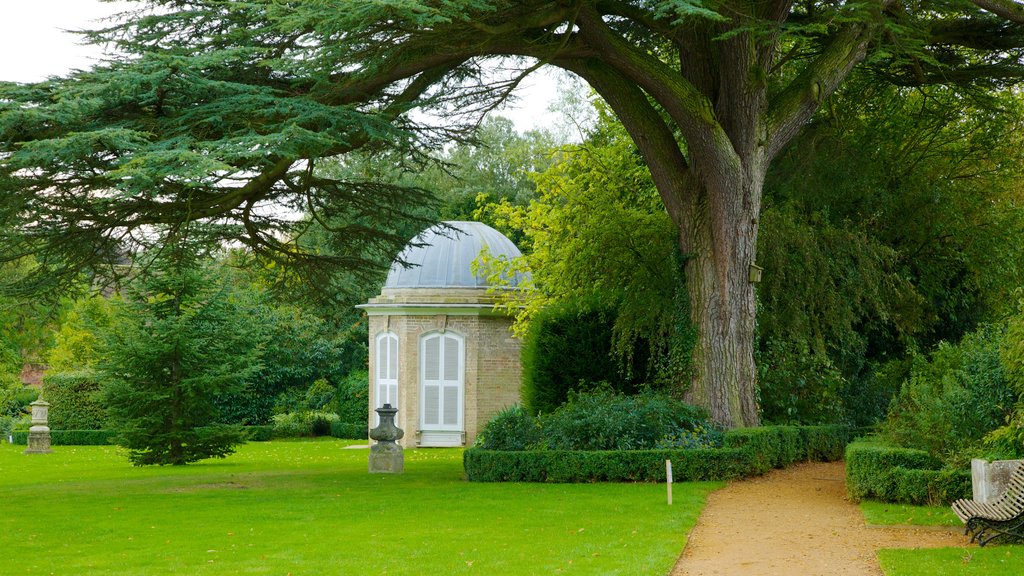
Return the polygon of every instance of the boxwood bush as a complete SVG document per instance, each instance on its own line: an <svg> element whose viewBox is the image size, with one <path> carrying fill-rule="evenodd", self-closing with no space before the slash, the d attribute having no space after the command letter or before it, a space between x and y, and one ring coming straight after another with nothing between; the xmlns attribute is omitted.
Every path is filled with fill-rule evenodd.
<svg viewBox="0 0 1024 576"><path fill-rule="evenodd" d="M888 502L927 505L946 505L959 498L970 498L972 493L970 471L944 468L942 461L923 450L894 447L875 441L861 441L849 445L845 451L847 485L850 496L854 499L873 499Z"/></svg>

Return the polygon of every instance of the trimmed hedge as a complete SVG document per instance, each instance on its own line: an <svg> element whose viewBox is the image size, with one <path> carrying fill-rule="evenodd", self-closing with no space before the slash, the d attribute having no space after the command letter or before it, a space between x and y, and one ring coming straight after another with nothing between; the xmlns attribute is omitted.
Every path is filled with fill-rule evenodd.
<svg viewBox="0 0 1024 576"><path fill-rule="evenodd" d="M88 430L99 429L105 424L106 410L102 403L100 385L96 374L88 371L47 374L43 380L42 397L51 404L48 417L48 424L52 430Z"/></svg>
<svg viewBox="0 0 1024 576"><path fill-rule="evenodd" d="M368 439L368 428L365 422L357 424L342 422L332 422L330 429L330 436L341 439Z"/></svg>
<svg viewBox="0 0 1024 576"><path fill-rule="evenodd" d="M672 460L674 480L724 480L757 475L807 459L831 461L842 458L844 446L852 439L853 429L842 426L824 426L804 427L778 426L733 430L725 433L725 447L716 449L573 451L536 450L532 451L501 451L470 448L464 452L464 467L469 481L572 482L611 481L665 481L665 459Z"/></svg>
<svg viewBox="0 0 1024 576"><path fill-rule="evenodd" d="M861 441L849 445L845 451L847 485L850 496L855 500L872 499L888 502L924 505L947 505L958 498L970 498L972 494L970 471L943 469L941 461L922 450L894 447L875 442Z"/></svg>
<svg viewBox="0 0 1024 576"><path fill-rule="evenodd" d="M107 445L111 444L110 439L114 437L115 433L109 430L50 430L51 445L83 445L87 446L98 445ZM29 431L14 431L12 435L13 444L20 445L27 445Z"/></svg>
<svg viewBox="0 0 1024 576"><path fill-rule="evenodd" d="M464 452L464 466L470 481L487 482L511 481L524 482L559 482L563 483L605 481L665 481L665 460L672 460L673 479L679 481L728 479L742 477L749 466L749 456L747 451L740 449L619 450L615 451L497 451L472 448Z"/></svg>

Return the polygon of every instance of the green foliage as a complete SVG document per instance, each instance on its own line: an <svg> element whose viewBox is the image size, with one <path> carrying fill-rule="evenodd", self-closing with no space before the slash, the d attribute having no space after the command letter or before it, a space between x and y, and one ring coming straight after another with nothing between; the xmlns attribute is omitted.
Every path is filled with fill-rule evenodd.
<svg viewBox="0 0 1024 576"><path fill-rule="evenodd" d="M504 200L483 205L475 216L490 222L511 237L522 237L523 260L515 262L484 261L492 282L499 284L512 271L530 271L527 286L534 290L502 293L516 314L519 334L531 334L535 323L557 320L570 326L553 328L557 332L571 327L571 317L598 330L592 335L583 334L581 343L567 341L559 345L576 347L588 341L597 347L587 358L606 368L603 375L580 378L592 381L617 381L608 375L621 371L628 386L644 381L681 386L688 376L690 353L694 340L678 254L676 229L663 207L646 168L621 124L615 122L606 106L599 104L600 120L581 145L562 148L556 161L535 176L538 196L523 207ZM535 406L531 394L548 394L543 386L526 385L524 402L529 411L549 410L564 399L564 392L580 380L571 374ZM536 351L526 342L525 362L529 379L534 365L543 371L547 362L582 363L584 359ZM610 348L619 366L599 356ZM538 353L551 359L533 358Z"/></svg>
<svg viewBox="0 0 1024 576"><path fill-rule="evenodd" d="M986 455L981 441L989 433L1002 425L1012 410L1017 394L1009 386L1000 357L1004 339L1004 330L996 326L987 325L968 335L957 345L942 344L927 358L916 358L910 376L891 404L889 416L882 427L883 435L894 445L924 450L952 466L965 466L972 458Z"/></svg>
<svg viewBox="0 0 1024 576"><path fill-rule="evenodd" d="M569 300L547 306L533 317L523 341L522 354L522 400L526 409L533 414L552 412L567 400L571 392L585 390L598 382L608 382L619 392L634 393L645 380L647 373L647 358L635 355L631 364L624 366L613 354L613 327L615 311L608 307Z"/></svg>
<svg viewBox="0 0 1024 576"><path fill-rule="evenodd" d="M355 370L342 379L337 388L337 413L341 422L358 426L365 428L369 419L369 376L367 370Z"/></svg>
<svg viewBox="0 0 1024 576"><path fill-rule="evenodd" d="M109 422L117 434L116 443L128 449L129 458L134 465L159 464L180 465L211 457L223 457L233 452L234 446L244 440L240 426L222 424L214 400L218 395L238 392L259 368L260 335L251 322L251 304L224 282L217 269L204 262L182 238L181 243L149 257L145 274L137 279L126 301L116 307L111 329L105 333L102 360L98 363L108 410L118 416Z"/></svg>
<svg viewBox="0 0 1024 576"><path fill-rule="evenodd" d="M320 378L313 382L306 391L306 398L305 407L312 411L320 411L326 408L332 408L336 402L337 387L332 386L325 378Z"/></svg>
<svg viewBox="0 0 1024 576"><path fill-rule="evenodd" d="M99 333L109 329L113 316L113 305L111 299L105 296L93 295L76 300L64 316L55 337L54 346L47 352L47 361L50 373L69 372L76 372L90 369L94 367L98 359Z"/></svg>
<svg viewBox="0 0 1024 576"><path fill-rule="evenodd" d="M20 396L24 387L18 378L12 375L0 374L0 417L12 417L22 413L24 405ZM29 402L36 399L34 397Z"/></svg>
<svg viewBox="0 0 1024 576"><path fill-rule="evenodd" d="M845 455L847 488L851 497L855 499L874 499L889 502L917 504L948 504L958 498L970 498L972 493L970 472L953 468L942 468L942 461L922 450L895 447L873 442L858 442L847 446Z"/></svg>
<svg viewBox="0 0 1024 576"><path fill-rule="evenodd" d="M49 427L54 430L90 430L103 429L106 423L107 412L104 406L100 382L100 375L91 371L80 371L78 372L48 373L44 378L42 393L44 399L51 404L49 411Z"/></svg>
<svg viewBox="0 0 1024 576"><path fill-rule="evenodd" d="M517 405L503 409L492 417L478 434L474 445L484 450L513 451L529 450L541 446L542 440L542 432L539 422L522 407Z"/></svg>
<svg viewBox="0 0 1024 576"><path fill-rule="evenodd" d="M331 422L330 429L330 435L336 438L345 439L368 440L368 428L366 422L358 423L350 423L342 421Z"/></svg>
<svg viewBox="0 0 1024 576"><path fill-rule="evenodd" d="M278 414L273 417L273 438L288 438L322 436L331 434L332 423L340 421L338 415L330 412L310 411L309 410L282 414Z"/></svg>
<svg viewBox="0 0 1024 576"><path fill-rule="evenodd" d="M261 442L270 441L273 437L274 427L271 425L255 425L243 427L243 430L246 435L247 440L252 441Z"/></svg>
<svg viewBox="0 0 1024 576"><path fill-rule="evenodd" d="M653 448L668 438L678 437L685 431L694 431L699 427L710 431L706 412L696 407L685 404L664 393L647 392L635 395L622 395L603 387L589 391L572 393L567 402L551 413L540 415L540 425L543 431L543 445L549 450L640 450Z"/></svg>
<svg viewBox="0 0 1024 576"><path fill-rule="evenodd" d="M1024 300L1018 300L1018 312L1008 320L1006 332L1000 354L1006 377L1016 399L1016 402L1007 417L1004 425L992 431L985 439L986 448L1003 458L1017 458L1024 457Z"/></svg>

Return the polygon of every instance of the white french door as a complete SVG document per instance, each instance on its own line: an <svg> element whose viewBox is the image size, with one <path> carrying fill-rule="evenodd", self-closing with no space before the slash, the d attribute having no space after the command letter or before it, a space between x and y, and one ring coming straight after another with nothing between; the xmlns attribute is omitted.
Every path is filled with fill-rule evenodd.
<svg viewBox="0 0 1024 576"><path fill-rule="evenodd" d="M420 341L421 375L421 430L423 434L421 445L461 445L461 435L463 428L464 378L464 342L461 336L448 332L442 333L437 332L424 335ZM429 434L429 432L442 432L447 434Z"/></svg>

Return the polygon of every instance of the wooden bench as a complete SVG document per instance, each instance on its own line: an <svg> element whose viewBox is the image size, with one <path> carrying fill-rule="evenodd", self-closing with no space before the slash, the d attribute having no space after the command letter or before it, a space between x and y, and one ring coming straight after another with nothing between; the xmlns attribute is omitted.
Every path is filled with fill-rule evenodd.
<svg viewBox="0 0 1024 576"><path fill-rule="evenodd" d="M1024 465L1018 465L1012 474L1004 492L991 503L983 503L970 499L961 499L954 502L951 507L965 525L965 534L971 534L971 542L977 541L980 547L1002 536L1008 540L1024 540Z"/></svg>

